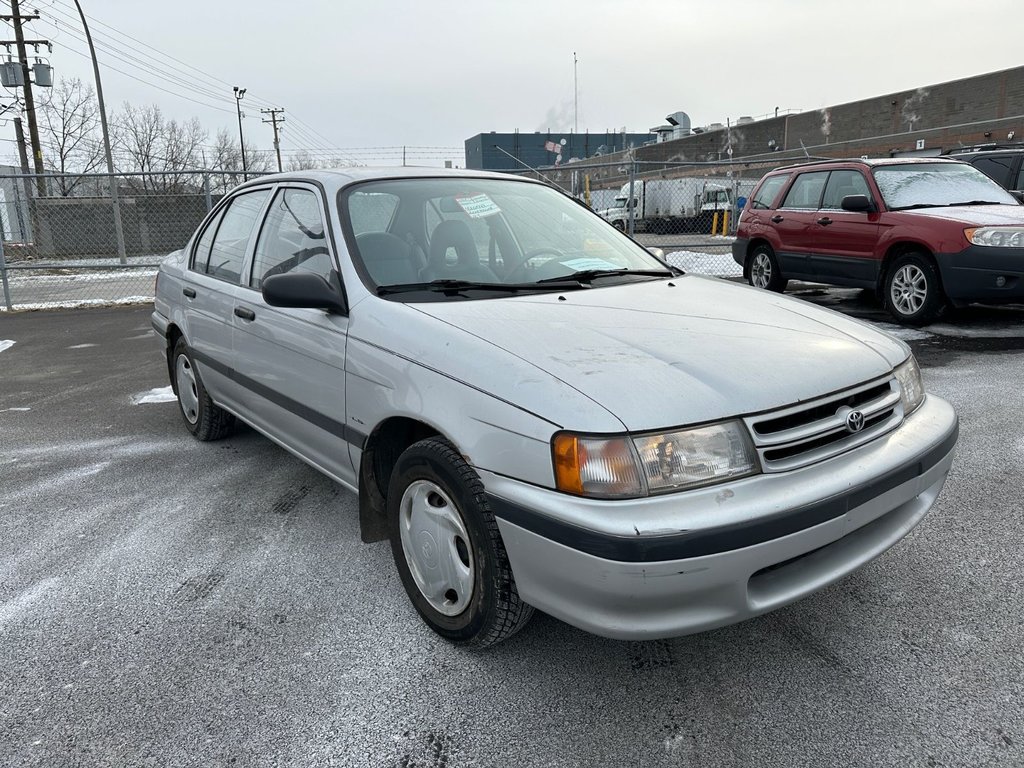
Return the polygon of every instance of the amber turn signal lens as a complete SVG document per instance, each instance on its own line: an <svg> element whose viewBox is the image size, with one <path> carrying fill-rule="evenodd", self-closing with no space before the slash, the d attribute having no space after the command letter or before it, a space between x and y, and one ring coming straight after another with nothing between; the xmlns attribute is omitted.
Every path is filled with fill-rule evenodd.
<svg viewBox="0 0 1024 768"><path fill-rule="evenodd" d="M553 447L556 486L559 490L572 493L582 494L583 490L582 477L580 469L580 447L578 437L568 434L559 434L554 438Z"/></svg>

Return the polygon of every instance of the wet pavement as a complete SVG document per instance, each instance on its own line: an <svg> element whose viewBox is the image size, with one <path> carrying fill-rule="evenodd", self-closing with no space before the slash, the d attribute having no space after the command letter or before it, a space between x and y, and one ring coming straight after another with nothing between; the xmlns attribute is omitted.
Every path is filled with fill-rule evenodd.
<svg viewBox="0 0 1024 768"><path fill-rule="evenodd" d="M485 653L453 648L424 627L402 591L387 544L361 544L354 497L248 428L218 443L198 444L184 430L144 307L0 315L0 764L16 766L518 766L1012 766L1024 764L1024 612L1022 536L1024 310L971 308L922 331L895 328L916 349L929 390L953 402L961 417L961 445L945 491L926 520L896 547L847 579L790 607L732 627L674 640L637 643L599 639L540 614L514 639ZM889 319L861 292L798 287L793 294L886 327Z"/></svg>

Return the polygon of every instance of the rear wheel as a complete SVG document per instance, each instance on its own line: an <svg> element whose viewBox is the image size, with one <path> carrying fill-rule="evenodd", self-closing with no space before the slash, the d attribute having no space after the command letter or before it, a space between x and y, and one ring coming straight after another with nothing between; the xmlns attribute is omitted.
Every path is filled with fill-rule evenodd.
<svg viewBox="0 0 1024 768"><path fill-rule="evenodd" d="M788 284L788 280L784 278L773 250L768 244L761 244L755 247L748 258L746 273L747 280L751 286L777 292L783 292Z"/></svg>
<svg viewBox="0 0 1024 768"><path fill-rule="evenodd" d="M202 441L217 440L232 432L235 422L234 416L215 405L205 389L195 365L190 351L184 338L179 338L174 348L172 356L172 386L178 400L181 412L187 428L193 436Z"/></svg>
<svg viewBox="0 0 1024 768"><path fill-rule="evenodd" d="M898 322L909 325L923 325L934 321L946 311L948 302L944 294L936 267L924 254L913 252L898 257L890 266L886 274L883 289L883 299L885 307Z"/></svg>
<svg viewBox="0 0 1024 768"><path fill-rule="evenodd" d="M415 443L399 457L390 481L387 501L392 551L404 588L421 617L436 633L458 644L486 647L502 641L524 627L534 610L519 598L505 549L478 475L446 439L434 437Z"/></svg>

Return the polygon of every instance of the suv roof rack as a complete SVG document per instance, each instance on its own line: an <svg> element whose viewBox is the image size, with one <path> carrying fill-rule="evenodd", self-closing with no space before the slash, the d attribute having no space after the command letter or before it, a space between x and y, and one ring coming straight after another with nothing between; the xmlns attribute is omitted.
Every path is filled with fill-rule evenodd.
<svg viewBox="0 0 1024 768"><path fill-rule="evenodd" d="M1024 142L1004 143L994 143L970 145L960 147L952 148L943 152L943 155L964 154L988 151L1024 150Z"/></svg>

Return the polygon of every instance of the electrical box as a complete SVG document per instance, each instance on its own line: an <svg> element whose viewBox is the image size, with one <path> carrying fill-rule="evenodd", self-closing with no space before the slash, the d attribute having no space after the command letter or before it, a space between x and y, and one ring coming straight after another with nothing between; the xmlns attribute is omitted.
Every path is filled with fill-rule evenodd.
<svg viewBox="0 0 1024 768"><path fill-rule="evenodd" d="M46 63L40 62L36 62L33 66L33 73L35 84L40 87L53 87L53 82L52 67Z"/></svg>
<svg viewBox="0 0 1024 768"><path fill-rule="evenodd" d="M0 83L4 87L18 87L24 85L24 75L21 63L12 61L0 63Z"/></svg>

